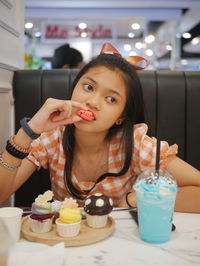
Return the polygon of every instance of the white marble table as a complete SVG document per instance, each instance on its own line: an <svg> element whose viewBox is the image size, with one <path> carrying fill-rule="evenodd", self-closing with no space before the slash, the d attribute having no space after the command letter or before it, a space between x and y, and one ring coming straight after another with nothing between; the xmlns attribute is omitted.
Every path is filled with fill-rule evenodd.
<svg viewBox="0 0 200 266"><path fill-rule="evenodd" d="M127 266L131 265L138 266L151 266L160 265L183 266L200 265L200 214L176 213L174 215L174 223L176 226L176 230L172 233L171 240L164 244L150 244L140 241L137 227L134 221L128 212L112 212L116 222L116 228L114 234L107 239L93 245L83 247L67 248L65 256L66 262L65 266L78 266L76 265L90 266L94 265L99 266Z"/></svg>
<svg viewBox="0 0 200 266"><path fill-rule="evenodd" d="M126 212L113 212L112 215L116 222L116 227L112 236L98 243L86 246L76 247L68 247L64 249L65 266L146 266L153 266L157 265L162 266L185 266L200 265L200 214L176 213L174 215L174 223L176 226L176 230L172 233L171 240L164 244L150 244L140 241L137 227L129 212L125 211ZM34 243L32 245L38 245L40 244ZM22 240L20 241L27 242L26 240Z"/></svg>

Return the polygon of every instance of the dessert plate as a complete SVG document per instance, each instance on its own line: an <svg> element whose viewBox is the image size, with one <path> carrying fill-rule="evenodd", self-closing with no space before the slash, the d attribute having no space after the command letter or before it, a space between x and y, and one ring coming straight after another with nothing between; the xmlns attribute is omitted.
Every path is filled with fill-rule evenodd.
<svg viewBox="0 0 200 266"><path fill-rule="evenodd" d="M55 244L60 242L64 242L66 247L73 246L82 246L95 243L107 238L108 237L113 233L115 226L115 222L113 218L109 216L108 219L106 226L102 228L92 228L87 225L87 221L82 219L81 224L80 234L74 237L68 237L64 238L59 236L56 231L56 225L54 224L53 223L52 230L46 233L40 233L42 234L32 232L29 221L28 216L27 216L22 219L22 226L21 228L22 236L29 241L42 243L50 245L55 245Z"/></svg>

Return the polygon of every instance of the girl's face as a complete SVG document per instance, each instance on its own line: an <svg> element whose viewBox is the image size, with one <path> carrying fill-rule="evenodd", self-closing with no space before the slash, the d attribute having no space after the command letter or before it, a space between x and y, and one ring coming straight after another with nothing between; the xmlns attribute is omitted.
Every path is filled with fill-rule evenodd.
<svg viewBox="0 0 200 266"><path fill-rule="evenodd" d="M127 97L125 84L122 78L122 74L120 72L111 70L106 67L102 66L92 68L86 73L81 77L74 89L72 96L72 100L86 104L89 110L91 110L95 115L96 120L90 121L81 120L75 124L76 128L83 130L83 131L94 132L108 131L112 125L116 123L120 117L123 119L123 113L125 106Z"/></svg>

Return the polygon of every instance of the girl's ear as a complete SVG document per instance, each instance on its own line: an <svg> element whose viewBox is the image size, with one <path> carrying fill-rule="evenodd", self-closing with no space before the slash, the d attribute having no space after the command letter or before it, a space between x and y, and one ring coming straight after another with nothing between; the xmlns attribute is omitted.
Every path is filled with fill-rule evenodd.
<svg viewBox="0 0 200 266"><path fill-rule="evenodd" d="M117 125L121 125L123 123L124 119L122 116L120 119L119 117L115 123Z"/></svg>

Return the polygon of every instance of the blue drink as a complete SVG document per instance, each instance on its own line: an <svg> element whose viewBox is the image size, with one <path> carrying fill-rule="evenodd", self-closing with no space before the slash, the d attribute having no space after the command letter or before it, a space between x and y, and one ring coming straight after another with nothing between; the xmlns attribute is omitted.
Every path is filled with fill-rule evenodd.
<svg viewBox="0 0 200 266"><path fill-rule="evenodd" d="M139 176L134 187L136 194L138 214L139 228L140 238L144 241L151 243L162 243L167 242L170 238L172 227L172 221L176 196L177 188L176 181L171 177L169 173L162 169L160 171L160 176L155 176L153 172L148 171Z"/></svg>

